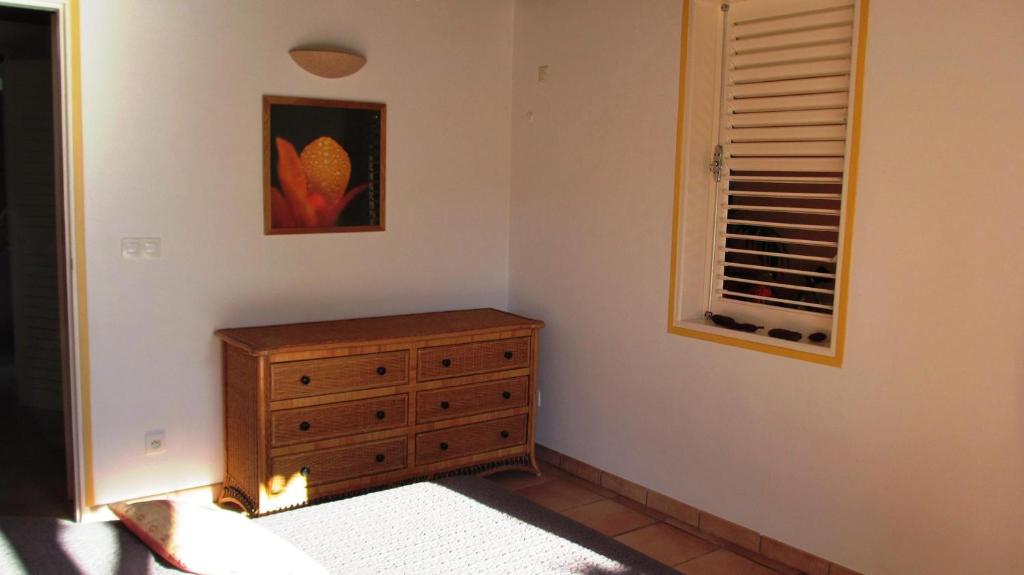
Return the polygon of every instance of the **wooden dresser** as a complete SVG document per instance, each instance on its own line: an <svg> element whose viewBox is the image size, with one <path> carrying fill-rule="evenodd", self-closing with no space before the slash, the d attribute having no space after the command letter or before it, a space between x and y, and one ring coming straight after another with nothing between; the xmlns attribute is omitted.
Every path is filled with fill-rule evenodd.
<svg viewBox="0 0 1024 575"><path fill-rule="evenodd" d="M226 472L220 502L238 505L256 515L348 492L453 473L483 473L512 468L538 472L534 452L538 334L544 323L490 308L409 315L220 330L215 333L222 339L226 422Z"/></svg>

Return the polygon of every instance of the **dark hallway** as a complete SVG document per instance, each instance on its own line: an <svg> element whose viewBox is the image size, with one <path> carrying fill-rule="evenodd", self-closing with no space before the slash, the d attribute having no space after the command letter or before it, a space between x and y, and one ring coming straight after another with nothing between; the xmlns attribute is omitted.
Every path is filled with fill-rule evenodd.
<svg viewBox="0 0 1024 575"><path fill-rule="evenodd" d="M51 14L45 11L0 7L0 515L29 515L70 517L64 430L60 294L60 277L58 272L60 216L55 167L55 137Z"/></svg>

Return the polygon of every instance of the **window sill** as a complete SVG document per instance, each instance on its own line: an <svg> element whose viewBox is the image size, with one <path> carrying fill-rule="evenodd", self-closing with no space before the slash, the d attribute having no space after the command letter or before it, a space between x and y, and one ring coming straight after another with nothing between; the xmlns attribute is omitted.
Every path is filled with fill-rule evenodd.
<svg viewBox="0 0 1024 575"><path fill-rule="evenodd" d="M819 344L808 342L792 342L775 338L759 333L749 333L723 328L704 321L680 321L669 326L669 333L772 354L835 367L842 367L842 346L837 342L830 341Z"/></svg>

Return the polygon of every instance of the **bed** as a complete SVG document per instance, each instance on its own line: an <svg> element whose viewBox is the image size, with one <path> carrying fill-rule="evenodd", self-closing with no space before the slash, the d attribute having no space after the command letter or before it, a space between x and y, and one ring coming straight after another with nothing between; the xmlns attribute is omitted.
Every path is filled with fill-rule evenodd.
<svg viewBox="0 0 1024 575"><path fill-rule="evenodd" d="M407 485L350 498L299 508L253 519L258 525L286 540L332 573L363 574L470 573L504 573L520 575L566 573L586 575L675 574L679 573L618 542L506 490L483 478L464 476ZM139 574L180 573L157 557L119 522L79 524L53 519L0 517L0 574L28 573ZM249 551L242 545L223 549L224 553L244 554Z"/></svg>

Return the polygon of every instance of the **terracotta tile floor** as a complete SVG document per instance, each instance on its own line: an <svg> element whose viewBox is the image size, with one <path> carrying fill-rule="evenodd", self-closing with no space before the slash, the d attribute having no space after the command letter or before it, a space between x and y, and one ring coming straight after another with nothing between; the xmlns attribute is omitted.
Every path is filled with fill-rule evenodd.
<svg viewBox="0 0 1024 575"><path fill-rule="evenodd" d="M541 463L542 475L538 477L527 473L510 471L493 474L489 478L504 487L618 540L659 561L687 575L778 575L778 572L732 552L663 521L664 516L606 490L582 480L545 463Z"/></svg>

